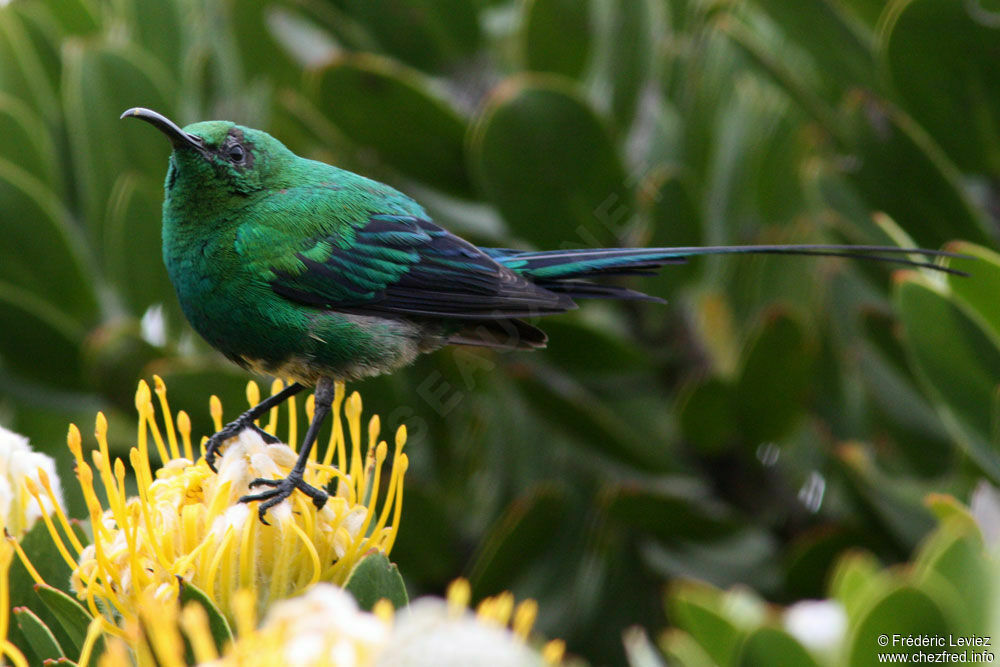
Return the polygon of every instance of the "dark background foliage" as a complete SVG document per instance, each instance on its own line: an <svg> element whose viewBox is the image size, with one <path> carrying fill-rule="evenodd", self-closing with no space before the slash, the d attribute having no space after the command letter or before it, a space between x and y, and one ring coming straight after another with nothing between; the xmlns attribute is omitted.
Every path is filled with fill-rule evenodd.
<svg viewBox="0 0 1000 667"><path fill-rule="evenodd" d="M296 151L388 182L421 201L438 222L483 245L548 248L593 246L823 242L944 244L956 238L995 248L1000 170L1000 6L991 0L319 0L15 0L0 11L0 421L58 457L64 477L72 475L64 441L68 421L88 427L97 408L108 412L120 455L135 440L132 395L138 378L165 377L173 406L191 413L197 434L210 432L207 396L216 393L232 417L242 408L247 376L212 352L185 325L160 260L159 211L168 145L146 126L117 120L129 106L149 106L184 123L219 117L266 129ZM922 496L943 489L965 498L978 478L1000 479L997 441L1000 334L995 256L974 248L987 262L970 284L831 258L704 258L631 283L670 301L668 305L594 303L543 324L552 342L544 352L499 354L457 347L424 358L402 373L353 385L388 427L407 423L411 462L402 530L394 552L412 595L441 591L454 576L469 576L476 598L507 589L540 600L540 630L567 640L570 651L599 664L622 661L621 630L636 623L654 632L678 621L663 610L667 583L691 577L724 587L740 582L776 603L823 595L836 556L852 546L872 551L884 564L906 559L933 523Z"/></svg>

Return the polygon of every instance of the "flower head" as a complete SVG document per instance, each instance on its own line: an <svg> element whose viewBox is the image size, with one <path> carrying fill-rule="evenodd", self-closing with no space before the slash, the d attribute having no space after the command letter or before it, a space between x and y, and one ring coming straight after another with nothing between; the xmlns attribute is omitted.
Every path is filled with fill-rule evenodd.
<svg viewBox="0 0 1000 667"><path fill-rule="evenodd" d="M231 618L236 591L249 591L260 613L276 600L296 595L317 582L344 583L354 563L371 549L390 553L400 518L406 457L401 451L407 437L402 426L396 434L393 464L387 485L381 473L389 445L378 441L379 425L377 416L369 422L367 452L361 455L361 398L356 392L345 400L343 385L337 387L333 433L323 460L311 460L305 481L321 488L334 481L337 491L320 511L299 493L270 510L271 526L259 523L253 506L237 502L255 478L287 475L297 454L286 444L266 444L256 432L248 430L228 442L215 474L201 458L194 462L188 416L182 412L172 418L163 382L156 377L156 389L165 429L158 427L150 388L142 381L135 397L139 418L137 445L130 450L130 464L135 473L138 495L126 497L124 462L109 456L106 421L99 413L95 428L98 446L87 463L78 429L71 426L68 439L93 526L93 544L79 550L71 581L74 592L97 614L112 607L125 622L136 617L142 603L151 595L161 599L176 598L181 585L193 585L207 594ZM221 405L213 396L212 411L217 428L221 428ZM259 401L258 389L252 382L247 391L251 404ZM163 463L157 470L150 462L152 444ZM104 490L106 505L100 503L94 478ZM267 429L274 432L278 409L273 410ZM351 438L347 440L340 415L342 407ZM295 442L295 426L290 427L289 441Z"/></svg>
<svg viewBox="0 0 1000 667"><path fill-rule="evenodd" d="M56 505L63 503L59 478L56 473L53 458L32 450L27 438L0 426L0 527L6 528L7 532L16 537L28 531L43 514L52 514ZM41 491L42 487L47 485L51 493Z"/></svg>
<svg viewBox="0 0 1000 667"><path fill-rule="evenodd" d="M186 639L198 664L204 667L232 667L251 664L292 664L304 667L417 667L428 664L437 667L468 667L478 665L522 667L560 664L565 646L561 640L550 641L539 651L528 642L538 605L531 599L516 605L510 592L484 600L474 613L468 610L469 584L460 579L449 588L448 599L422 598L400 612L394 612L391 604L383 599L371 613L360 609L351 594L336 585L318 583L301 596L276 602L257 628L254 599L249 591L239 591L234 600L236 638L220 658L209 634L203 609L195 602L180 610L177 599L146 598L139 619L126 625L125 640L111 639L101 664L111 667L128 666L127 646L165 666L180 665Z"/></svg>

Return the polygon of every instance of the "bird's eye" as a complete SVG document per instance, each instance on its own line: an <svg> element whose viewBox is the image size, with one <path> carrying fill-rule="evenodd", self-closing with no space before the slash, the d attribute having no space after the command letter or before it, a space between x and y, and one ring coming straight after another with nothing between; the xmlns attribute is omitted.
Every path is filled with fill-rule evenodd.
<svg viewBox="0 0 1000 667"><path fill-rule="evenodd" d="M240 144L234 144L227 151L227 158L234 163L242 163L245 157L245 150Z"/></svg>

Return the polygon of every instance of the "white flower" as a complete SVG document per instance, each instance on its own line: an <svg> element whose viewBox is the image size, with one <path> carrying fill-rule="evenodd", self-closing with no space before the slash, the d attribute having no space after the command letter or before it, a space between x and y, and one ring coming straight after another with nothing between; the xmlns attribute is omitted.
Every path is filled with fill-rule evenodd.
<svg viewBox="0 0 1000 667"><path fill-rule="evenodd" d="M847 628L848 620L846 612L841 604L832 600L805 600L788 607L784 614L784 626L787 631L809 649L819 652L834 650L843 641Z"/></svg>
<svg viewBox="0 0 1000 667"><path fill-rule="evenodd" d="M437 598L420 598L396 615L391 638L384 650L379 654L376 665L387 667L505 667L538 666L545 664L542 655L527 645L507 627L481 618L467 609L457 611L445 601Z"/></svg>
<svg viewBox="0 0 1000 667"><path fill-rule="evenodd" d="M47 513L52 513L54 509L52 501L45 489L38 472L40 467L47 477L56 502L63 504L61 488L53 458L32 450L27 438L0 426L0 523L13 535L18 536L28 531L42 513L41 508L24 484L25 478L30 478Z"/></svg>

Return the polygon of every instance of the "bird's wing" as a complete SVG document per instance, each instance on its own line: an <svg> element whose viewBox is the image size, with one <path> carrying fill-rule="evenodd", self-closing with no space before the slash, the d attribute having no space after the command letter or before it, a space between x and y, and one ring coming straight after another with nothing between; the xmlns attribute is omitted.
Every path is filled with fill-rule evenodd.
<svg viewBox="0 0 1000 667"><path fill-rule="evenodd" d="M276 293L289 300L326 309L367 314L407 315L467 319L506 319L564 311L575 306L569 296L544 289L499 263L475 246L420 217L404 215L371 215L363 225L343 228L337 233L324 232L307 238L272 261L268 269L270 287Z"/></svg>

